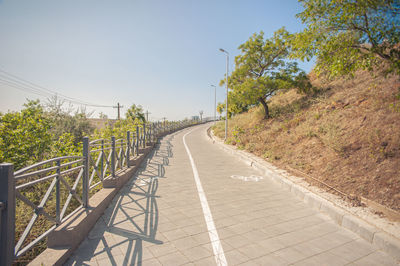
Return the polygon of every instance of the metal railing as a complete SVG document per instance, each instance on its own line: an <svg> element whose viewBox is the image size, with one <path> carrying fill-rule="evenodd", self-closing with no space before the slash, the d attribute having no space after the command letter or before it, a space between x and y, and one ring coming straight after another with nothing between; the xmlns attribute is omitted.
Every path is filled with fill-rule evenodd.
<svg viewBox="0 0 400 266"><path fill-rule="evenodd" d="M117 177L118 171L131 167L130 160L139 155L147 145L156 141L159 136L198 123L198 121L188 121L181 122L150 123L134 128L126 133L126 138L117 139L113 136L109 139L100 139L89 141L88 137L83 137L82 148L82 155L76 155L53 158L24 168L14 172L13 165L6 163L0 164L0 265L11 265L14 260L24 254L46 238L54 229L73 215L81 208L89 207L89 196L100 189L104 180ZM16 217L16 208L25 208L23 217ZM24 223L23 230L16 231L16 224L20 225ZM39 230L35 229L35 234L32 233L34 226L40 226Z"/></svg>

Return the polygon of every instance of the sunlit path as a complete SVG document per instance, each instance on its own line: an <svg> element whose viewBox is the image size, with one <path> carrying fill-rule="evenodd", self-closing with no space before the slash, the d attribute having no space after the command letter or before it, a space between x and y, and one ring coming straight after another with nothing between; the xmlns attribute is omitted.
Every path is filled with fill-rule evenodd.
<svg viewBox="0 0 400 266"><path fill-rule="evenodd" d="M284 190L242 162L213 145L206 137L207 124L190 129L186 129L163 138L160 144L136 177L130 181L115 199L67 264L74 265L88 264L93 265L182 265L186 264L203 265L214 265L218 263L207 223L210 217L205 217L189 157L184 147L183 136L187 134L185 140L195 163L224 255L228 265L246 264L251 265L344 265L348 264L361 265L396 265L395 261L383 252L353 233L336 225L330 218L311 209L289 192Z"/></svg>

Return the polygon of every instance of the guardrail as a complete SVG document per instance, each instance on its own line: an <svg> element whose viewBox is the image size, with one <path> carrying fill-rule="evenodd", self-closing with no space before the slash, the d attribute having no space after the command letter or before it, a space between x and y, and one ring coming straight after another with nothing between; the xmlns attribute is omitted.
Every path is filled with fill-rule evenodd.
<svg viewBox="0 0 400 266"><path fill-rule="evenodd" d="M198 121L182 121L184 122L149 123L136 127L126 133L126 138L122 139L100 139L89 141L89 137L84 137L82 143L83 147L81 156L74 155L54 158L29 166L14 172L13 164L5 163L0 164L0 265L11 265L13 261L27 252L44 240L54 229L73 215L82 207L88 209L90 195L101 189L103 182L108 179L115 178L118 171L131 167L130 159L140 155L140 151L148 144L155 142L162 134L170 132L198 123ZM25 208L21 215L16 217L16 208ZM23 229L16 233L16 223L19 227L23 223ZM42 194L38 195L41 190Z"/></svg>

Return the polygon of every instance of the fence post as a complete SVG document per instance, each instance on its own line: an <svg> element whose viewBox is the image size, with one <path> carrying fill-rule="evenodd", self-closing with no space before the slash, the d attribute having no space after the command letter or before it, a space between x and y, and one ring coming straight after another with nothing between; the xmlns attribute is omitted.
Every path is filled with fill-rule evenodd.
<svg viewBox="0 0 400 266"><path fill-rule="evenodd" d="M115 175L115 136L112 136L111 139L111 149L112 147L111 154L112 152L111 159L111 174L114 179Z"/></svg>
<svg viewBox="0 0 400 266"><path fill-rule="evenodd" d="M89 138L84 136L83 141L83 148L84 166L83 170L82 189L82 198L84 208L89 206L89 176L90 168L89 170L90 164L89 159L90 154L89 147Z"/></svg>
<svg viewBox="0 0 400 266"><path fill-rule="evenodd" d="M146 125L144 122L143 127L143 147L146 148Z"/></svg>
<svg viewBox="0 0 400 266"><path fill-rule="evenodd" d="M152 133L153 133L152 130L152 125L150 122L149 127L149 135L150 143L152 143L154 139Z"/></svg>
<svg viewBox="0 0 400 266"><path fill-rule="evenodd" d="M2 163L0 166L0 265L12 265L14 258L15 225L15 180L13 174L14 173L13 164L7 163Z"/></svg>
<svg viewBox="0 0 400 266"><path fill-rule="evenodd" d="M137 124L136 129L136 153L138 157L139 154L139 137L140 139L139 131L139 127Z"/></svg>
<svg viewBox="0 0 400 266"><path fill-rule="evenodd" d="M121 153L119 160L119 166L121 170L123 167L123 158L124 154L123 149L123 140L121 137L120 144L120 148L121 146L120 151L120 155Z"/></svg>
<svg viewBox="0 0 400 266"><path fill-rule="evenodd" d="M130 162L129 164L130 158L130 131L127 131L127 145L126 160L126 165L129 169L130 166Z"/></svg>
<svg viewBox="0 0 400 266"><path fill-rule="evenodd" d="M102 139L101 142L101 173L100 171L101 177L100 176L101 180L102 182L104 178L104 139Z"/></svg>
<svg viewBox="0 0 400 266"><path fill-rule="evenodd" d="M57 172L56 183L56 220L58 226L61 222L60 211L61 200L60 202L60 184L61 166L61 160L59 159L56 161L57 167L56 174Z"/></svg>
<svg viewBox="0 0 400 266"><path fill-rule="evenodd" d="M134 134L132 131L132 138L131 145L130 149L131 147L131 152L132 156L135 156L135 145L136 147L135 141Z"/></svg>

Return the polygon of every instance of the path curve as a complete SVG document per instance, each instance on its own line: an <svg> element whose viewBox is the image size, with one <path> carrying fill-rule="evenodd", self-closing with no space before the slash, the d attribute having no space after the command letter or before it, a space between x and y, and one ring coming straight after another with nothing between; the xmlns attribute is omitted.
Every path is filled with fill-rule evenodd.
<svg viewBox="0 0 400 266"><path fill-rule="evenodd" d="M66 265L186 265L214 265L223 261L219 255L223 253L228 265L398 265L394 259L353 233L337 225L328 217L310 208L295 196L267 178L260 178L255 182L245 182L253 177L262 175L232 155L226 153L211 142L206 135L206 130L210 125L202 125L186 129L164 137L147 162L135 176L118 194L83 242ZM222 249L215 249L216 241L213 231L218 238ZM204 198L210 213L204 210ZM211 216L214 226L208 224ZM232 178L232 176L249 177L249 178ZM196 174L201 186L197 185Z"/></svg>

